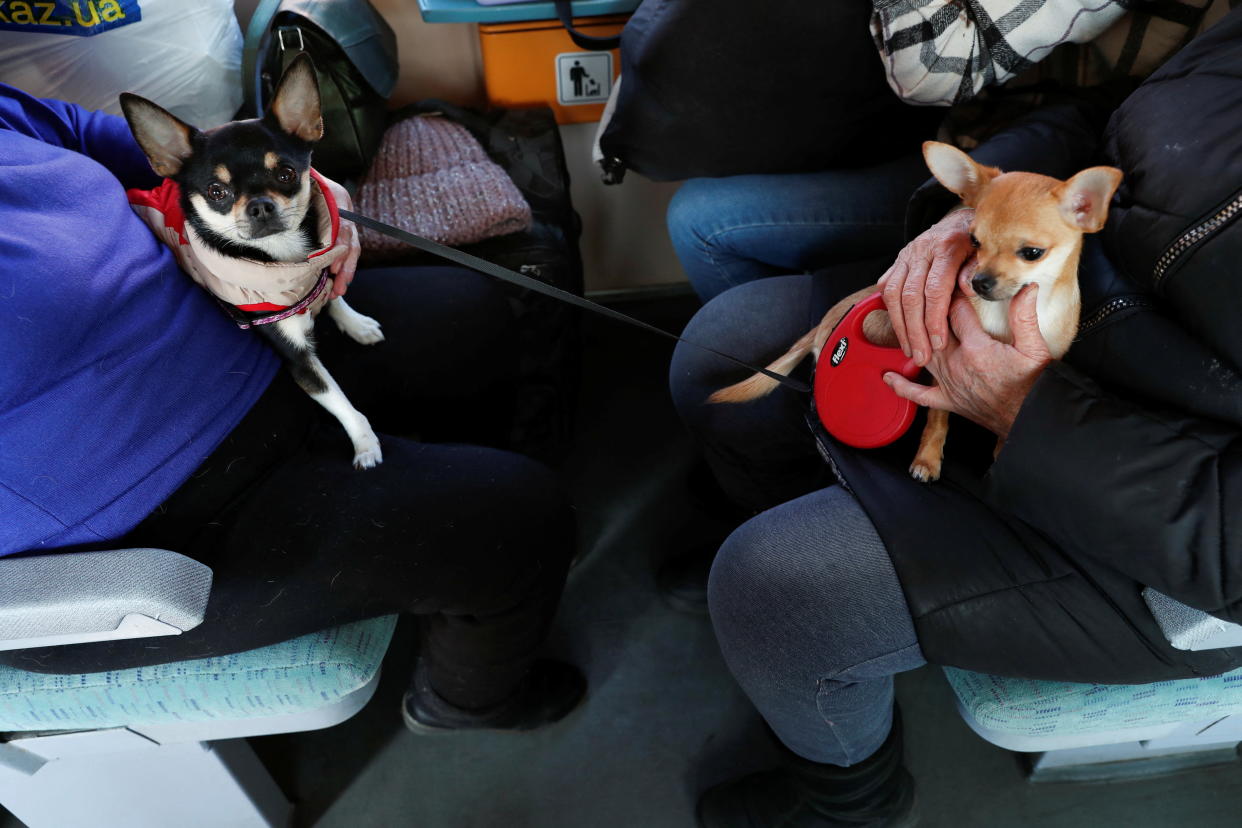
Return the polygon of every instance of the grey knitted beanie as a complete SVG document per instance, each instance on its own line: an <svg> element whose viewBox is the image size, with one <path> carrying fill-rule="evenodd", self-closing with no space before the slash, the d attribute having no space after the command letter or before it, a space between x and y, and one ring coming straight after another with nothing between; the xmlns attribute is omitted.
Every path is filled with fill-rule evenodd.
<svg viewBox="0 0 1242 828"><path fill-rule="evenodd" d="M386 131L376 157L355 197L360 213L443 244L459 245L529 229L532 220L530 207L504 170L490 159L474 136L460 125L439 116L415 116L396 123ZM368 259L391 258L410 249L406 244L360 227L362 250Z"/></svg>

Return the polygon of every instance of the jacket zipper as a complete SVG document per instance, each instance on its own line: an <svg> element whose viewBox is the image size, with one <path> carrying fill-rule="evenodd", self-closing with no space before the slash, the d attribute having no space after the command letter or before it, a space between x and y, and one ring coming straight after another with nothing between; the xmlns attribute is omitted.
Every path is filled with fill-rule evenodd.
<svg viewBox="0 0 1242 828"><path fill-rule="evenodd" d="M1132 295L1112 298L1096 311L1087 319L1081 322L1075 339L1079 340L1096 328L1109 318L1118 313L1125 310L1138 307L1150 307L1154 304L1150 298L1143 296Z"/></svg>
<svg viewBox="0 0 1242 828"><path fill-rule="evenodd" d="M1205 221L1184 233L1173 242L1158 259L1153 271L1153 285L1158 288L1174 262L1186 252L1221 228L1242 210L1242 194L1239 194L1215 214Z"/></svg>

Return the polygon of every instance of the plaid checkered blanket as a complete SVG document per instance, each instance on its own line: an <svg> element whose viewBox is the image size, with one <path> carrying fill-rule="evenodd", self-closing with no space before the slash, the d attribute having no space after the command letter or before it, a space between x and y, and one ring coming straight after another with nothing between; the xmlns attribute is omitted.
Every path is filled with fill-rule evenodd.
<svg viewBox="0 0 1242 828"><path fill-rule="evenodd" d="M952 106L941 125L937 138L969 151L989 137L1043 104L1049 95L1055 96L1066 88L1090 87L1125 77L1143 79L1197 36L1225 17L1231 9L1242 5L1242 0L1134 0L1130 11L1089 44L1063 44L1053 54L1001 86L990 87L969 100Z"/></svg>
<svg viewBox="0 0 1242 828"><path fill-rule="evenodd" d="M1089 42L1116 23L1132 4L1131 0L874 0L871 25L873 37L886 66L889 84L901 98L913 104L948 105L968 100L986 87L1005 82L1047 57L1058 44Z"/></svg>

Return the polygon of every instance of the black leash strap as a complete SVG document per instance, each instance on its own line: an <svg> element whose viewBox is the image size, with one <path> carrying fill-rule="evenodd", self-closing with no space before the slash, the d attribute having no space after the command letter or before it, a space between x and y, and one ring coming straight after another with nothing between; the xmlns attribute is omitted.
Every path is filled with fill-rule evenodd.
<svg viewBox="0 0 1242 828"><path fill-rule="evenodd" d="M753 372L760 373L796 391L809 393L810 387L799 381L750 364L733 356L676 335L657 327L543 282L500 266L475 256L421 237L342 208L339 212L342 218L463 266L567 303L690 345L730 361Z"/></svg>

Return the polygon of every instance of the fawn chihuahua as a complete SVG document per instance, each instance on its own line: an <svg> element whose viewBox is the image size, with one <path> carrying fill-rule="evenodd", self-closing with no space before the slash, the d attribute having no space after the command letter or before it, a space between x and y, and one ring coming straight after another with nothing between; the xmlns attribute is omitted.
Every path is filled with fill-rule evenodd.
<svg viewBox="0 0 1242 828"><path fill-rule="evenodd" d="M312 335L315 315L326 303L329 315L346 335L364 345L384 340L378 322L349 308L343 298L330 299L326 267L348 251L336 242L339 220L329 188L311 168L312 147L323 135L319 87L310 58L300 54L282 76L270 106L262 118L238 121L200 132L148 100L128 93L121 95L122 108L135 137L155 172L169 180L157 191L130 191L130 202L172 247L189 275L218 298L242 328L257 327L286 361L298 385L340 421L353 444L355 468L368 469L383 461L379 442L366 417L354 408L316 355Z"/></svg>
<svg viewBox="0 0 1242 828"><path fill-rule="evenodd" d="M976 268L971 284L975 295L969 299L987 333L999 341L1012 342L1009 324L1009 301L1028 283L1038 284L1037 312L1040 331L1054 360L1063 357L1077 332L1080 304L1077 273L1083 234L1097 232L1104 226L1109 202L1123 175L1112 167L1094 167L1082 171L1066 181L1023 172L1003 173L996 168L979 165L957 147L929 141L922 147L925 160L935 178L975 211L970 240L975 249ZM767 368L785 376L809 354L817 357L835 327L851 307L877 290L872 286L845 298L828 311L820 323ZM916 456L910 468L911 475L924 483L939 479L949 412L933 409L929 413ZM715 403L738 403L759 398L774 389L778 382L758 373L746 380L715 392L708 400ZM864 336L876 345L898 345L887 312L875 311L864 322Z"/></svg>

